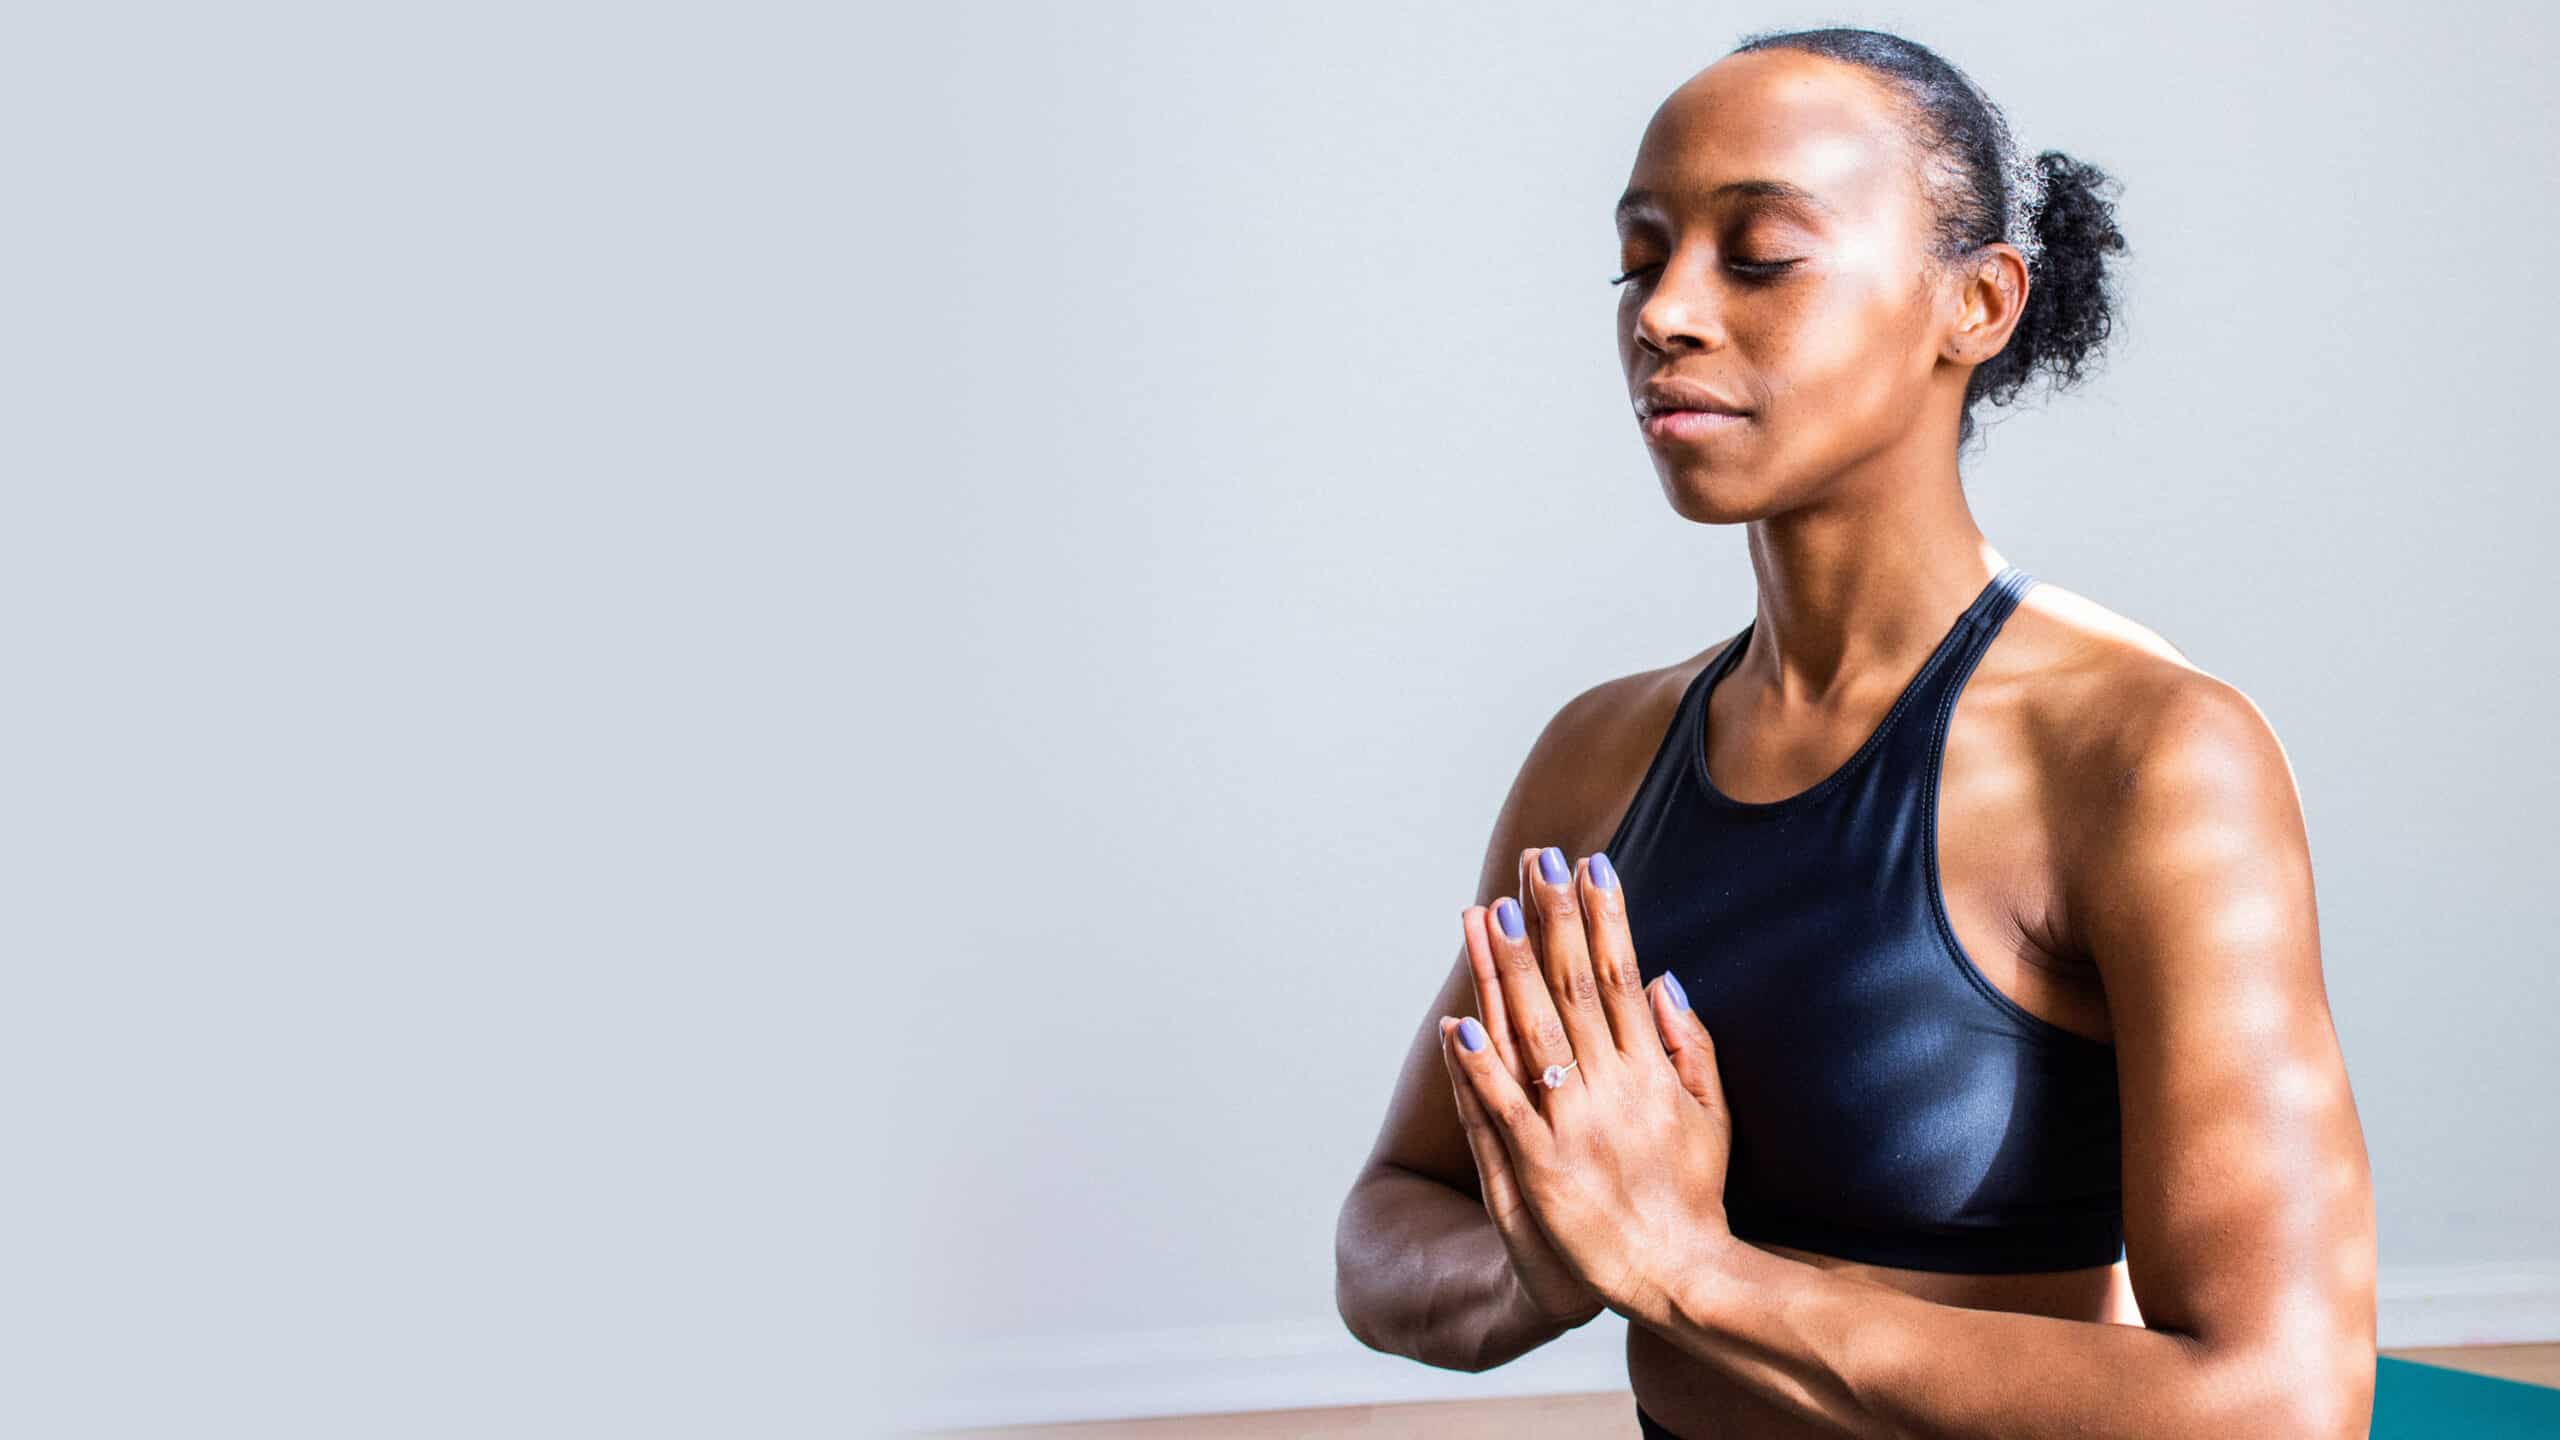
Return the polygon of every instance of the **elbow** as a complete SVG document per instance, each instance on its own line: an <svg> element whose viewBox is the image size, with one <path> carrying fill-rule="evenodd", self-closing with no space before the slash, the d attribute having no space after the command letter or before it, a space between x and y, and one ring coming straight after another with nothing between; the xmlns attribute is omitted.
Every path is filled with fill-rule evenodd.
<svg viewBox="0 0 2560 1440"><path fill-rule="evenodd" d="M1339 1212L1335 1236L1334 1261L1335 1266L1334 1289L1338 1315L1347 1331L1367 1349L1390 1354L1368 1323L1368 1314L1358 1281L1361 1272L1354 1260L1362 1200L1361 1188L1356 1184Z"/></svg>
<svg viewBox="0 0 2560 1440"><path fill-rule="evenodd" d="M2273 1407L2278 1422L2258 1433L2299 1437L2303 1440L2365 1440L2370 1435L2373 1385L2370 1374L2361 1386L2334 1385L2321 1387L2290 1397Z"/></svg>
<svg viewBox="0 0 2560 1440"><path fill-rule="evenodd" d="M2296 1437L2300 1440L2364 1440L2370 1431L2376 1375L2376 1351L2370 1340L2348 1345L2263 1345L2208 1351L2198 1378L2194 1422L2186 1431L2198 1436L2257 1435Z"/></svg>
<svg viewBox="0 0 2560 1440"><path fill-rule="evenodd" d="M2370 1434L2377 1373L2375 1349L2369 1344L2344 1352L2296 1400L2289 1413L2295 1427L2288 1432L2319 1440L2365 1440Z"/></svg>
<svg viewBox="0 0 2560 1440"><path fill-rule="evenodd" d="M1367 1329L1351 1282L1349 1270L1338 1255L1336 1265L1335 1294L1338 1315L1347 1331L1365 1348L1385 1353L1386 1349Z"/></svg>

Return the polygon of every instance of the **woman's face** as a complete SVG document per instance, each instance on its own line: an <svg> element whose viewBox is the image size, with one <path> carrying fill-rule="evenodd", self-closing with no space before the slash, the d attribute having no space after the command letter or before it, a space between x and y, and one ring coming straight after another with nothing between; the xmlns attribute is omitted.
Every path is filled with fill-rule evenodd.
<svg viewBox="0 0 2560 1440"><path fill-rule="evenodd" d="M1684 84L1657 111L1646 131L1618 218L1622 283L1617 315L1619 348L1632 399L1641 412L1649 385L1689 386L1748 413L1643 423L1644 438L1675 510L1694 521L1729 524L1854 495L1905 474L1904 458L1951 454L1967 367L1950 371L1941 354L1955 311L1950 288L1935 283L1925 256L1928 224L1912 156L1886 93L1861 70L1821 57L1778 50L1729 55ZM1952 382L1952 400L1932 399Z"/></svg>

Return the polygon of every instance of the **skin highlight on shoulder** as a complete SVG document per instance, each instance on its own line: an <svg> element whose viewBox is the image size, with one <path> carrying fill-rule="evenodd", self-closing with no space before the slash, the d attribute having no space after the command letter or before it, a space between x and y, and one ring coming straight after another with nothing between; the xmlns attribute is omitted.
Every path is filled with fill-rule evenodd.
<svg viewBox="0 0 2560 1440"><path fill-rule="evenodd" d="M2124 749L2126 728L2139 726L2143 716L2186 687L2223 685L2158 632L2048 580L2028 589L2004 629L2004 644L1993 648L1967 692L2012 691L2021 699L2025 738L2051 775L2063 780L2086 779Z"/></svg>
<svg viewBox="0 0 2560 1440"><path fill-rule="evenodd" d="M1670 665L1620 676L1589 687L1562 706L1538 739L1524 772L1523 811L1533 832L1557 836L1550 842L1578 855L1604 848L1667 735L1674 713L1689 683L1719 654L1726 642L1720 641L1700 653Z"/></svg>
<svg viewBox="0 0 2560 1440"><path fill-rule="evenodd" d="M2030 590L2010 622L2025 643L2009 654L1997 677L1977 677L1977 684L2008 689L2018 697L2021 738L2042 776L2057 848L2047 930L2070 953L2086 952L2086 914L2097 866L2145 839L2127 831L2141 820L2137 791L2165 778L2243 804L2252 793L2294 789L2289 763L2267 717L2241 689L2199 666L2159 633L2061 587L2043 582Z"/></svg>

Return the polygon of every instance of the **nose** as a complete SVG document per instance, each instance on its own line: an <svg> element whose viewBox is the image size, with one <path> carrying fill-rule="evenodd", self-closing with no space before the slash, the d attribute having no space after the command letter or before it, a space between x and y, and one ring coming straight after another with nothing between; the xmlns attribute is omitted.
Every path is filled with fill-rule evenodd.
<svg viewBox="0 0 2560 1440"><path fill-rule="evenodd" d="M1652 290L1637 308L1634 330L1637 345L1664 356L1682 349L1708 350L1720 347L1724 342L1711 285L1684 278L1685 266L1667 263L1658 273Z"/></svg>

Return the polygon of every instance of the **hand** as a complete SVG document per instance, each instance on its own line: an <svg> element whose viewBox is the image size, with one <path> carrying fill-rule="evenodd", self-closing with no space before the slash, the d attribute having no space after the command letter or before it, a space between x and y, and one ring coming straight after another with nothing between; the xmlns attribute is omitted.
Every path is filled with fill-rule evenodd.
<svg viewBox="0 0 2560 1440"><path fill-rule="evenodd" d="M1559 1255L1528 1208L1502 1150L1500 1140L1455 1057L1460 1047L1450 1042L1458 1021L1445 1016L1441 1022L1444 1057L1469 1145L1477 1166L1483 1202L1510 1256L1515 1278L1527 1302L1555 1323L1573 1329L1596 1317L1607 1304ZM1486 907L1470 906L1461 915L1484 1030L1496 1038L1496 1062L1522 1084L1528 1079L1504 1019L1506 1011L1486 935Z"/></svg>
<svg viewBox="0 0 2560 1440"><path fill-rule="evenodd" d="M1710 1035L1667 976L1644 987L1626 925L1623 895L1602 858L1567 871L1559 851L1526 852L1521 889L1533 902L1527 911L1506 898L1491 908L1471 906L1462 914L1484 1014L1481 1049L1467 1049L1461 1021L1443 1017L1443 1050L1491 1210L1497 1192L1516 1196L1561 1264L1606 1305L1638 1318L1660 1313L1674 1284L1732 1244L1722 1202L1731 1131ZM1550 1091L1537 1079L1549 1065L1570 1065L1561 1086ZM1542 1276L1557 1296L1572 1293Z"/></svg>

